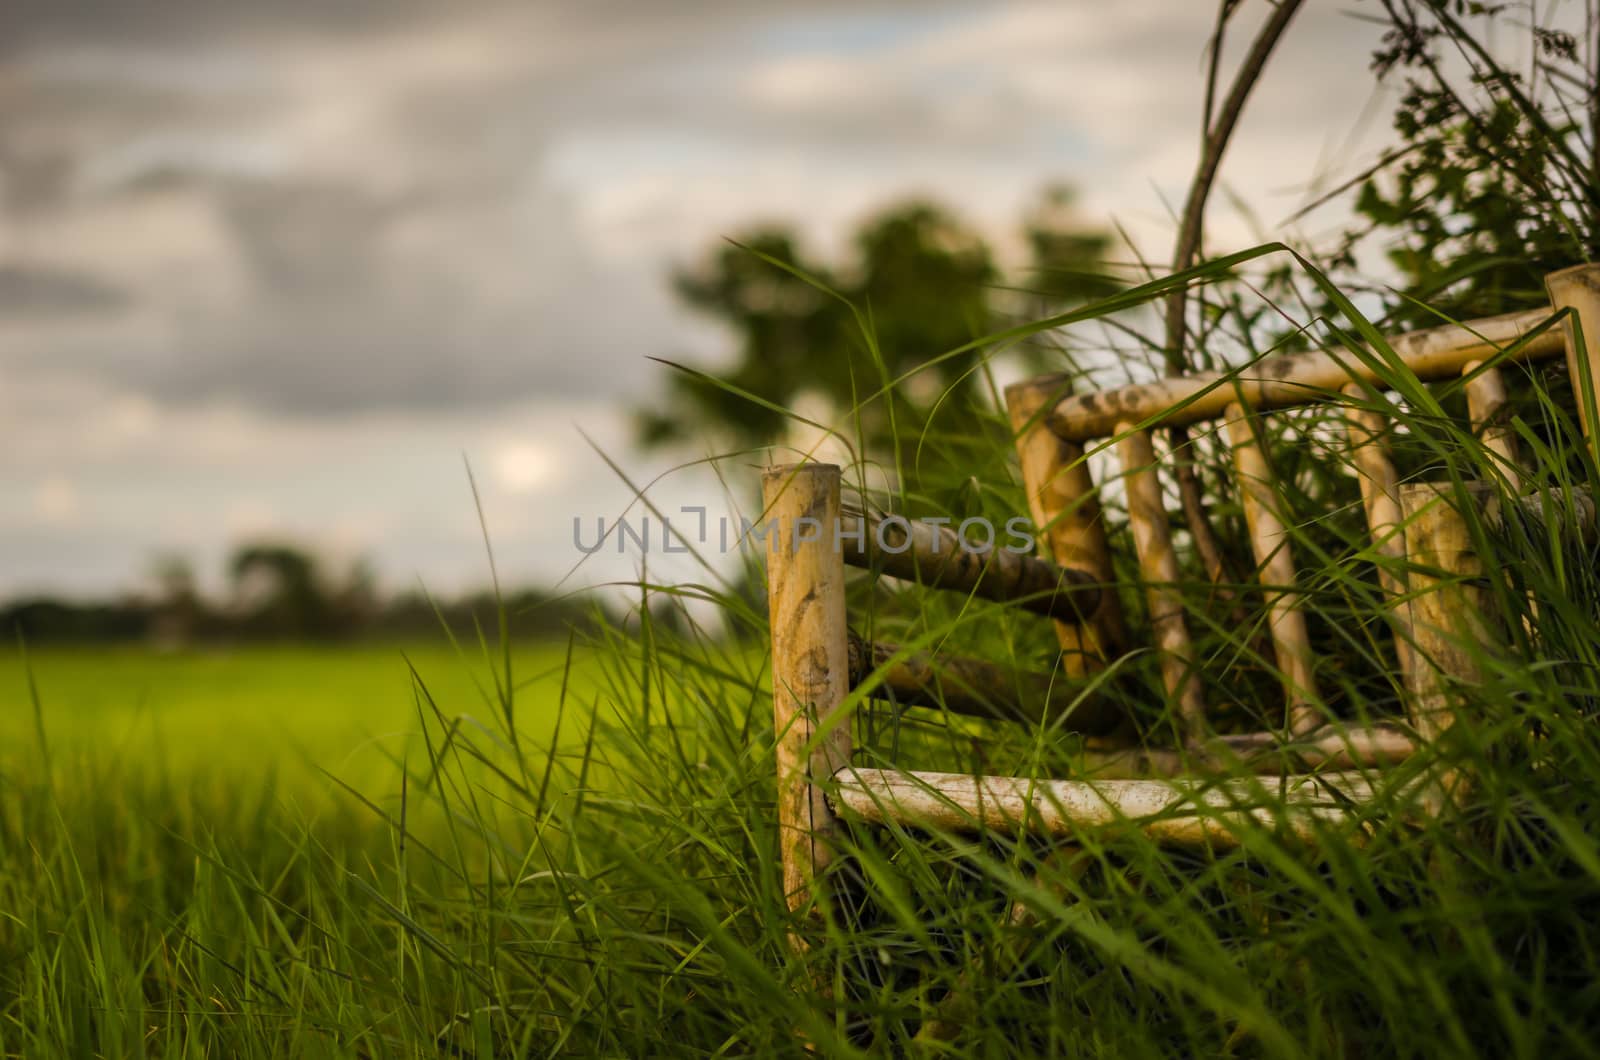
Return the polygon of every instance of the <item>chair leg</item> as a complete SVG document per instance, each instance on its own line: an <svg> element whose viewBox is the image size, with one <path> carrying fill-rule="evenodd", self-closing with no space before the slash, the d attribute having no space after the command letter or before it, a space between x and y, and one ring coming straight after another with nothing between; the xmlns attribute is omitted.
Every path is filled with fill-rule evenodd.
<svg viewBox="0 0 1600 1060"><path fill-rule="evenodd" d="M1567 361L1577 399L1580 417L1592 452L1600 452L1600 383L1600 265L1589 264L1559 271L1546 276L1545 281L1554 309L1571 309L1577 321L1571 318L1564 323ZM1583 340L1578 342L1580 326Z"/></svg>
<svg viewBox="0 0 1600 1060"><path fill-rule="evenodd" d="M1417 657L1411 676L1409 722L1424 739L1435 740L1451 725L1448 696L1450 683L1475 683L1480 679L1479 654L1493 642L1488 617L1492 601L1479 583L1484 574L1482 561L1473 546L1468 518L1456 507L1448 484L1422 483L1401 486L1400 498L1405 517L1411 616L1409 624ZM1493 493L1487 484L1469 483L1466 488L1470 503L1479 507L1492 520L1496 513L1488 509Z"/></svg>
<svg viewBox="0 0 1600 1060"><path fill-rule="evenodd" d="M1485 587L1484 563L1474 547L1467 516L1457 508L1447 483L1423 483L1401 486L1400 495L1405 516L1410 590L1410 626L1415 651L1407 718L1423 740L1436 741L1454 722L1449 695L1453 686L1474 685L1481 681L1480 658L1495 647L1502 631L1496 629L1492 597ZM1447 762L1432 778L1442 807L1460 806L1471 791L1471 778ZM1467 503L1477 508L1492 525L1500 518L1494 490L1485 483L1468 483Z"/></svg>
<svg viewBox="0 0 1600 1060"><path fill-rule="evenodd" d="M838 825L818 782L848 764L851 748L849 720L838 715L850 685L843 554L836 537L840 516L840 470L836 465L800 464L770 468L762 480L769 550L768 596L772 642L772 678L778 783L777 819L784 895L791 911L815 916L820 904L812 887L833 856L829 842Z"/></svg>

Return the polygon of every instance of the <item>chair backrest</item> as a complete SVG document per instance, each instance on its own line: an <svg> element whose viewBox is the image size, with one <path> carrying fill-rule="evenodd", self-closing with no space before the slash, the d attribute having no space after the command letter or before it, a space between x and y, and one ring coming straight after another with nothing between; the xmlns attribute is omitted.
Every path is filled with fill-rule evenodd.
<svg viewBox="0 0 1600 1060"><path fill-rule="evenodd" d="M1203 373L1084 395L1069 394L1063 378L1047 377L1012 386L1006 395L1031 515L1055 562L995 549L970 549L947 529L846 511L840 503L840 470L832 465L802 464L769 469L763 484L772 545L769 580L775 720L778 734L779 820L786 891L796 909L809 902L808 883L828 860L835 817L823 786L836 785L841 800L868 818L891 802L927 816L965 807L974 821L996 813L1043 812L1031 780L850 770L850 723L839 708L853 686L892 690L903 703L934 699L949 709L991 716L1033 716L1065 705L1048 676L1017 674L975 659L930 660L853 638L846 626L845 564L1026 607L1053 620L1068 677L1093 676L1128 643L1101 507L1085 450L1110 447L1120 462L1128 517L1165 690L1186 734L1186 748L1113 750L1100 758L1107 777L1182 773L1215 756L1282 770L1281 736L1259 732L1206 741L1205 695L1194 659L1152 431L1217 421L1225 427L1285 697L1287 727L1299 762L1308 766L1373 766L1403 758L1444 724L1441 673L1470 667L1446 625L1478 604L1450 573L1470 573L1473 562L1461 519L1430 485L1402 486L1384 443L1383 382L1401 368L1423 382L1463 378L1469 413L1486 446L1516 475L1514 436L1497 414L1507 399L1500 364L1566 358L1579 399L1579 416L1591 445L1598 436L1593 394L1600 371L1600 266L1579 266L1547 277L1551 306L1388 339L1392 361L1369 351L1320 351L1266 357L1239 371ZM1320 403L1339 403L1373 546L1393 559L1424 555L1456 598L1435 594L1424 603L1418 584L1401 585L1395 564L1379 568L1385 592L1413 601L1396 612L1397 657L1409 690L1408 727L1329 727L1316 683L1294 562L1258 419L1279 409ZM1176 789L1135 787L1150 781L1112 779L1089 795L1062 781L1050 790L1052 813L1065 821L1079 800L1084 821L1111 805L1120 813L1169 805ZM1114 703L1076 699L1063 727L1088 734L1112 733L1123 720ZM1212 839L1213 826L1172 832L1181 839Z"/></svg>

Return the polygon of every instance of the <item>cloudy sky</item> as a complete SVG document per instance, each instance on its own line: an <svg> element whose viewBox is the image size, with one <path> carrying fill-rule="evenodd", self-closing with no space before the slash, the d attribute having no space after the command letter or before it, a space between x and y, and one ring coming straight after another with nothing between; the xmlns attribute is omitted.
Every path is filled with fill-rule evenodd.
<svg viewBox="0 0 1600 1060"><path fill-rule="evenodd" d="M486 573L463 456L477 474L504 576L550 582L572 567L571 518L617 515L630 495L578 431L646 480L665 464L629 453L626 408L660 386L651 354L716 360L726 337L673 306L665 272L755 220L790 220L823 249L872 209L912 192L940 197L1002 240L1043 184L1075 183L1086 222L1123 224L1153 259L1170 256L1169 204L1180 201L1196 148L1210 4L1185 0L1026 3L662 0L440 4L408 0L5 1L0 34L0 596L31 590L90 594L138 587L158 553L183 552L213 575L231 542L267 534L301 537L342 555L367 554L391 586L420 578L441 592L483 582ZM1388 101L1370 83L1373 3L1313 0L1298 18L1248 111L1222 177L1256 212L1245 218L1219 196L1210 227L1218 244L1275 236L1296 207L1386 145ZM680 476L663 486L662 504L707 502L707 480ZM637 558L596 558L583 580L630 575ZM1311 238L1339 223L1338 209L1313 214L1296 232Z"/></svg>

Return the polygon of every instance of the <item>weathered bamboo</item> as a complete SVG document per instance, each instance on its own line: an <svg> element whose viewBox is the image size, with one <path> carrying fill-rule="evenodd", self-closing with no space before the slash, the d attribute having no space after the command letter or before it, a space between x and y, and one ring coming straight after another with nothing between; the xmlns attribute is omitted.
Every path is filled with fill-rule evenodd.
<svg viewBox="0 0 1600 1060"><path fill-rule="evenodd" d="M1085 830L1138 829L1156 841L1172 845L1236 845L1250 830L1280 828L1297 839L1313 840L1322 826L1341 826L1368 804L1393 805L1406 813L1435 814L1440 807L1437 787L1414 780L1401 785L1359 773L1338 772L1265 779L1048 781L1025 778L850 768L838 773L835 800L842 811L873 824L895 823L960 832L1013 829L1020 824L1036 835L1071 836Z"/></svg>
<svg viewBox="0 0 1600 1060"><path fill-rule="evenodd" d="M1085 733L1114 725L1122 716L1122 708L1101 690L1034 671L1019 670L968 657L943 657L936 661L918 652L896 660L901 648L893 644L868 642L852 634L849 641L852 689L876 672L879 683L870 695L891 699L900 706L942 708L961 715L992 720L1036 722L1066 716L1060 724L1063 731ZM1261 773L1282 773L1286 762L1306 769L1373 767L1395 764L1416 752L1416 742L1401 729L1379 723L1369 726L1329 727L1286 740L1280 731L1213 736L1190 750L1141 747L1083 751L1084 768L1095 777L1120 778L1179 775L1197 770L1218 771L1239 768Z"/></svg>
<svg viewBox="0 0 1600 1060"><path fill-rule="evenodd" d="M1563 521L1563 528L1574 535L1576 540L1593 544L1600 529L1600 510L1587 487L1579 487L1575 489L1556 488L1551 490L1552 500L1557 493L1561 496L1563 502L1558 502L1557 512ZM1546 517L1546 501L1538 492L1516 498L1517 503L1524 515L1536 521L1543 521Z"/></svg>
<svg viewBox="0 0 1600 1060"><path fill-rule="evenodd" d="M1064 389L1068 381L1058 376L1006 389L1006 399L1031 516L1056 563L1062 568L1089 572L1105 590L1092 622L1081 625L1057 622L1056 629L1067 674L1078 679L1098 670L1126 641L1120 605L1112 589L1114 575L1099 499L1081 446L1056 438L1040 417L1048 398Z"/></svg>
<svg viewBox="0 0 1600 1060"><path fill-rule="evenodd" d="M1403 681L1408 683L1415 666L1409 624L1409 607L1400 602L1406 591L1404 572L1405 542L1396 471L1389 456L1385 437L1387 429L1386 418L1376 409L1348 403L1344 413L1352 457L1361 490L1368 528L1377 556L1376 568L1381 589L1395 603L1391 611L1398 665ZM1345 387L1345 395L1355 401L1363 400L1367 392L1359 383Z"/></svg>
<svg viewBox="0 0 1600 1060"><path fill-rule="evenodd" d="M1184 615L1183 601L1178 588L1179 570L1155 469L1156 459L1149 433L1124 424L1117 428L1119 453L1124 470L1129 519L1147 595L1151 623L1162 669L1164 686L1180 717L1187 741L1196 741L1204 730L1204 705Z"/></svg>
<svg viewBox="0 0 1600 1060"><path fill-rule="evenodd" d="M1520 490L1522 481L1514 431L1503 418L1508 396L1502 371L1496 367L1482 368L1483 362L1473 361L1464 367L1462 376L1470 376L1464 387L1472 426L1485 446L1498 460L1498 469L1514 492Z"/></svg>
<svg viewBox="0 0 1600 1060"><path fill-rule="evenodd" d="M1261 756L1280 759L1285 756L1296 757L1307 766L1338 766L1342 768L1387 765L1403 760L1416 751L1416 743L1407 733L1393 726L1379 723L1367 726L1349 726L1331 725L1285 742L1274 732L1259 732L1218 736L1207 742L1206 748L1217 762L1226 762L1231 755L1250 762L1266 761Z"/></svg>
<svg viewBox="0 0 1600 1060"><path fill-rule="evenodd" d="M1563 324L1563 347L1579 406L1580 420L1592 447L1600 448L1600 423L1594 422L1597 412L1596 403L1600 401L1600 264L1588 264L1566 269L1547 275L1544 282L1556 310L1570 309L1581 324L1582 342L1578 341L1577 329L1571 316Z"/></svg>
<svg viewBox="0 0 1600 1060"><path fill-rule="evenodd" d="M1398 728L1379 724L1365 727L1329 728L1286 741L1280 732L1263 732L1217 736L1194 749L1142 748L1111 751L1085 751L1082 756L1086 776L1097 778L1177 777L1199 773L1220 773L1242 770L1266 775L1322 768L1348 769L1384 767L1404 761L1417 751L1416 740Z"/></svg>
<svg viewBox="0 0 1600 1060"><path fill-rule="evenodd" d="M1446 482L1402 485L1400 495L1405 518L1412 636L1417 656L1407 708L1412 727L1426 740L1434 740L1453 722L1449 699L1452 686L1470 686L1480 679L1479 659L1492 642L1488 620L1490 596L1483 587L1484 565L1473 544L1467 517L1457 509L1455 488ZM1466 502L1477 506L1491 522L1498 517L1493 505L1494 493L1487 483L1465 483Z"/></svg>
<svg viewBox="0 0 1600 1060"><path fill-rule="evenodd" d="M1052 431L1067 441L1080 443L1116 434L1120 423L1133 423L1151 427L1185 425L1217 418L1229 404L1241 401L1258 412L1321 400L1352 382L1379 383L1377 372L1349 352L1322 351L1268 356L1238 371L1198 373L1058 400L1044 417ZM1552 309L1537 309L1405 334L1389 340L1401 360L1424 382L1457 378L1466 362L1490 358L1551 318ZM1560 356L1566 344L1553 328L1531 339L1513 355L1516 360L1535 361ZM1023 385L1050 394L1048 382Z"/></svg>
<svg viewBox="0 0 1600 1060"><path fill-rule="evenodd" d="M846 511L837 536L846 563L937 588L961 592L1000 602L1016 602L1023 608L1075 626L1093 616L1104 595L1095 572L1061 567L1007 547L1012 542L994 540L994 526L983 521L988 547L969 547L959 530L915 520Z"/></svg>
<svg viewBox="0 0 1600 1060"><path fill-rule="evenodd" d="M1241 489L1241 496L1259 579L1267 593L1268 621L1278 669L1285 689L1289 730L1297 734L1311 732L1323 723L1314 680L1313 656L1305 618L1300 609L1300 594L1294 591L1296 569L1269 464L1263 452L1251 416L1236 404L1226 412L1228 430Z"/></svg>
<svg viewBox="0 0 1600 1060"><path fill-rule="evenodd" d="M892 644L872 643L850 636L850 672L852 689L876 672L879 682L872 694L880 698L889 696L902 705L941 707L958 714L995 720L1037 722L1047 718L1067 731L1096 734L1111 730L1125 718L1120 706L1100 689L1056 675L1005 667L983 660L959 656L943 656L936 660L923 653L910 653L898 659L899 647Z"/></svg>
<svg viewBox="0 0 1600 1060"><path fill-rule="evenodd" d="M835 716L848 691L849 664L844 565L828 531L840 516L840 469L835 465L799 464L769 468L763 478L764 503L777 537L769 557L768 590L772 644L772 675L778 780L777 818L784 893L792 910L800 911L813 906L812 883L832 857L829 842L837 823L817 781L829 777L848 763L851 747L850 721Z"/></svg>

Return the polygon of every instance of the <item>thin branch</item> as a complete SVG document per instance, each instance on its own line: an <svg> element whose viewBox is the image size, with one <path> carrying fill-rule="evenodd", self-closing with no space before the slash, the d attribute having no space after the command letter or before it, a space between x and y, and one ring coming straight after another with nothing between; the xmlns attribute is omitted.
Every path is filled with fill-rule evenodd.
<svg viewBox="0 0 1600 1060"><path fill-rule="evenodd" d="M1303 0L1280 0L1275 11L1260 31L1240 67L1219 114L1206 136L1201 158L1194 175L1186 202L1173 261L1173 272L1183 271L1192 264L1201 244L1204 211L1223 156L1247 101L1271 54ZM1169 296L1167 308L1167 375L1182 375L1189 367L1184 356L1186 289L1179 287ZM1223 18L1227 17L1233 5L1224 0Z"/></svg>
<svg viewBox="0 0 1600 1060"><path fill-rule="evenodd" d="M1284 227L1297 223L1319 208L1340 197L1388 168L1394 163L1419 150L1421 144L1413 143L1385 150L1375 162L1333 188L1298 208L1279 224Z"/></svg>
<svg viewBox="0 0 1600 1060"><path fill-rule="evenodd" d="M1222 0L1213 33L1208 46L1206 88L1202 111L1202 151L1213 121L1216 91L1227 22L1238 0Z"/></svg>
<svg viewBox="0 0 1600 1060"><path fill-rule="evenodd" d="M1186 201L1173 260L1174 273L1189 268L1200 249L1205 208L1223 156L1246 103L1271 54L1303 0L1281 0L1257 36L1239 68L1219 114L1214 119L1210 113L1212 89L1208 82L1205 120L1208 124L1201 154ZM1180 499L1195 548L1214 584L1239 580L1229 575L1218 539L1205 508L1202 488L1191 456L1188 430L1178 427L1169 432ZM1182 375L1189 367L1186 347L1187 288L1179 286L1167 297L1165 367L1168 376ZM1222 0L1212 44L1211 77L1214 81L1225 23L1237 7L1237 0Z"/></svg>
<svg viewBox="0 0 1600 1060"><path fill-rule="evenodd" d="M1586 87L1589 97L1591 186L1600 187L1600 14L1591 8L1586 16L1588 23L1586 28L1592 44L1589 66L1589 83Z"/></svg>

